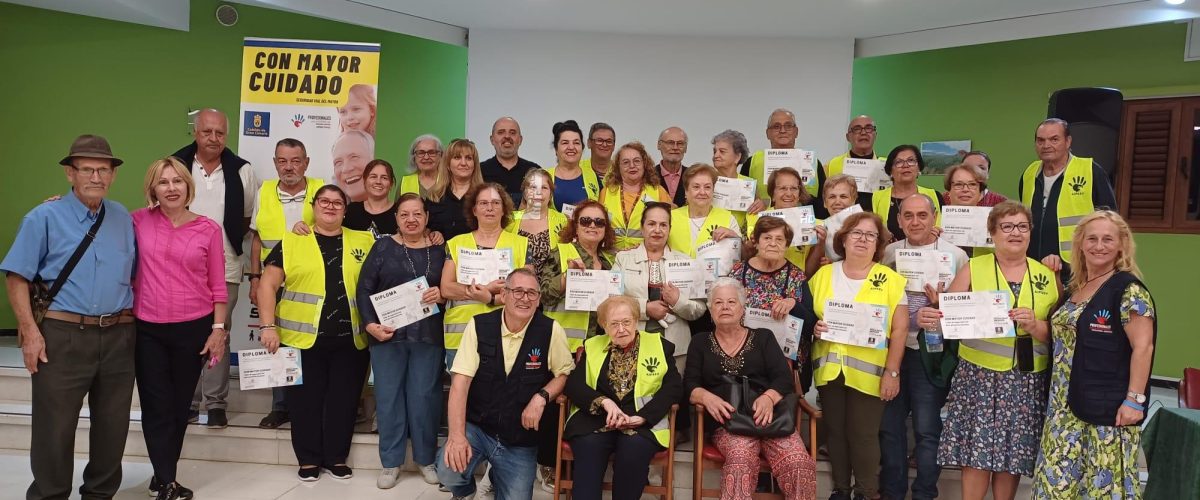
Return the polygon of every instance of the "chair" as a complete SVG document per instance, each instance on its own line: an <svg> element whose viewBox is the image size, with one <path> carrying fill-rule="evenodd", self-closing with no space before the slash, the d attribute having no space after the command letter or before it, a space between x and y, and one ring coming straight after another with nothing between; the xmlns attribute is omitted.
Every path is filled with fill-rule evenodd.
<svg viewBox="0 0 1200 500"><path fill-rule="evenodd" d="M705 498L719 498L721 494L721 489L704 489L703 484L704 471L712 465L719 469L724 464L725 458L718 448L711 443L704 434L703 416L706 415L703 405L695 404L697 417L695 442L693 482L693 499L698 500ZM796 422L800 425L802 415L807 414L809 418L809 441L808 446L810 455L816 460L817 454L817 422L822 416L821 411L813 406L802 397L798 399ZM751 496L755 499L784 499L783 494L773 492L771 493L755 493ZM801 388L798 371L793 370L794 387L797 393L801 393ZM760 456L760 471L770 472L769 463Z"/></svg>
<svg viewBox="0 0 1200 500"><path fill-rule="evenodd" d="M559 406L558 431L558 441L559 445L556 452L554 500L558 500L563 492L569 500L573 487L572 477L574 456L569 443L563 440L563 436L569 403L566 397L560 395L557 399ZM673 500L674 453L676 426L676 415L679 408L679 404L673 404L668 415L669 429L668 447L664 450L657 453L649 463L653 466L659 466L663 467L662 485L648 484L643 492L656 495L666 500ZM612 482L603 482L604 491L612 491Z"/></svg>
<svg viewBox="0 0 1200 500"><path fill-rule="evenodd" d="M1180 380L1178 390L1178 402L1180 408L1200 409L1200 368L1185 368L1183 376Z"/></svg>

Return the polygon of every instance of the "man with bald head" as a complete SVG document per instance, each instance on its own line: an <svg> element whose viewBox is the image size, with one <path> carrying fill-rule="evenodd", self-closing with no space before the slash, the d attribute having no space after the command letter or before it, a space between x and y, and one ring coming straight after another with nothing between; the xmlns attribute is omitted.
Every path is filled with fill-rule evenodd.
<svg viewBox="0 0 1200 500"><path fill-rule="evenodd" d="M842 154L830 159L825 169L826 178L842 174L844 162L847 158L885 160L885 158L877 156L874 148L877 135L877 128L873 118L867 115L859 115L850 121L845 137L850 146L850 150L846 153ZM858 196L858 203L866 211L871 211L871 193L860 192Z"/></svg>
<svg viewBox="0 0 1200 500"><path fill-rule="evenodd" d="M190 167L195 184L195 197L189 208L194 212L212 219L224 228L225 281L228 293L228 317L218 319L227 331L231 326L231 318L237 302L239 285L243 274L243 241L249 228L259 183L249 162L233 153L226 145L229 124L226 115L215 109L202 109L195 117L193 131L194 142L171 155ZM207 427L222 428L227 426L226 414L229 376L229 352L228 344L223 357L210 369L203 369L192 404L192 416L198 419L199 411L207 411Z"/></svg>
<svg viewBox="0 0 1200 500"><path fill-rule="evenodd" d="M778 108L769 115L766 126L765 133L771 149L795 149L798 136L798 126L794 113L787 109ZM758 197L770 200L771 196L767 191L768 177L765 173L765 151L760 150L745 160L741 168L741 173L757 180L759 184L758 191ZM815 159L816 179L810 183L809 191L815 198L819 193L825 178L821 162ZM827 218L827 212L822 203L813 203L817 218Z"/></svg>
<svg viewBox="0 0 1200 500"><path fill-rule="evenodd" d="M933 328L937 321L936 298L946 288L936 283L919 283L921 291L906 290L909 329L899 374L900 390L896 397L886 403L880 425L880 461L879 490L884 498L906 498L909 492L907 422L911 413L915 442L914 452L917 474L911 485L911 498L937 498L940 470L936 458L942 427L940 411L947 397L949 377L954 362L943 362L948 350L953 353L956 346L948 345L940 352L921 351L918 336L922 328ZM895 269L897 252L919 250L925 253L940 252L935 258L949 258L955 274L967 265L968 257L963 250L937 237L933 230L937 215L932 198L918 193L903 199L897 212L903 235L897 235L898 240L887 246L881 263Z"/></svg>
<svg viewBox="0 0 1200 500"><path fill-rule="evenodd" d="M495 156L485 161L480 164L481 174L486 182L495 182L505 187L515 206L519 206L522 199L522 193L521 184L526 173L531 169L540 168L533 162L519 157L518 152L523 139L519 123L514 118L505 116L498 119L494 123L490 137L490 141L495 149Z"/></svg>
<svg viewBox="0 0 1200 500"><path fill-rule="evenodd" d="M686 205L685 190L681 183L682 176L686 169L683 165L683 160L687 150L687 135L681 128L673 126L662 131L658 137L657 147L661 155L661 161L657 166L660 176L661 185L666 188L675 206L682 206Z"/></svg>

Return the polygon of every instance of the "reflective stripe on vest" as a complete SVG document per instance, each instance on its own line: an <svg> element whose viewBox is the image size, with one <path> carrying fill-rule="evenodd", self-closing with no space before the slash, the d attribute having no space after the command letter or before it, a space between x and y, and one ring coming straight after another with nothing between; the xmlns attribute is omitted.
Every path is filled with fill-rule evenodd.
<svg viewBox="0 0 1200 500"><path fill-rule="evenodd" d="M259 190L257 201L258 207L255 224L262 247L260 254L260 262L265 260L273 248L283 239L284 235L292 233L292 228L288 225L278 193L278 179L264 181ZM317 191L326 183L321 179L310 177L306 179L306 189L304 205L302 211L302 221L311 226L314 222L312 203Z"/></svg>
<svg viewBox="0 0 1200 500"><path fill-rule="evenodd" d="M286 247L283 259L285 278L283 289L276 311L276 322L282 344L303 349L312 348L319 332L322 309L328 292L325 288L325 261L322 256L314 234L300 236L289 232L284 235L283 243ZM351 321L351 331L356 347L361 350L367 347L366 333L360 330L360 318L356 300L357 285L363 262L374 243L374 237L368 232L342 229L342 265L341 269Z"/></svg>
<svg viewBox="0 0 1200 500"><path fill-rule="evenodd" d="M1013 308L1029 308L1034 310L1035 317L1040 320L1046 319L1059 299L1054 273L1034 259L1026 258L1028 270L1023 278L1019 297L1013 297L1007 283L998 283L1003 279L997 267L994 254L973 257L969 262L971 273L971 290L977 291L994 290L1004 290L1009 292L1010 302ZM960 342L959 358L993 371L1010 371L1016 366L1015 338L965 339ZM1049 345L1034 339L1034 372L1041 372L1049 367ZM1026 333L1019 330L1020 335Z"/></svg>
<svg viewBox="0 0 1200 500"><path fill-rule="evenodd" d="M462 335L469 321L478 314L483 314L500 308L502 306L491 306L474 300L467 299L463 300L453 300L448 302L444 318L444 348L449 349L458 349L461 343ZM526 238L507 231L502 231L497 241L496 248L512 250L512 268L517 269L526 265L526 255L529 245ZM457 265L458 248L478 249L472 233L466 233L455 237L446 242L446 252Z"/></svg>
<svg viewBox="0 0 1200 500"><path fill-rule="evenodd" d="M1059 255L1064 262L1069 263L1075 228L1083 217L1095 211L1093 200L1093 162L1092 158L1080 158L1072 155L1060 179L1061 184L1056 205L1058 221ZM1023 174L1021 187L1020 198L1024 205L1032 207L1036 183L1041 182L1043 164L1040 160L1032 162Z"/></svg>
<svg viewBox="0 0 1200 500"><path fill-rule="evenodd" d="M635 410L639 411L652 399L662 386L662 382L667 370L672 369L671 360L666 359L660 334L641 331L638 335L637 369L633 391ZM600 371L608 356L611 339L608 335L599 335L585 341L584 346L586 356L585 381L591 389L596 389ZM667 447L669 438L669 418L665 416L650 429L656 440L662 447ZM571 417L580 409L573 404L569 413Z"/></svg>
<svg viewBox="0 0 1200 500"><path fill-rule="evenodd" d="M846 385L868 395L879 396L879 390L887 359L888 348L870 348L817 340L814 344L811 358L814 362L813 380L818 387L836 379L839 375L844 376ZM885 306L888 310L884 326L886 334L890 337L893 314L905 294L906 278L885 266L875 263L853 300L860 302ZM834 296L833 269L833 264L821 267L808 282L813 293L814 311L823 320L826 301Z"/></svg>
<svg viewBox="0 0 1200 500"><path fill-rule="evenodd" d="M697 246L712 240L712 233L718 226L733 230L731 222L733 215L730 211L717 207L711 207L694 241L691 234L692 225L687 206L671 210L671 231L668 236L668 245L671 249L695 258Z"/></svg>

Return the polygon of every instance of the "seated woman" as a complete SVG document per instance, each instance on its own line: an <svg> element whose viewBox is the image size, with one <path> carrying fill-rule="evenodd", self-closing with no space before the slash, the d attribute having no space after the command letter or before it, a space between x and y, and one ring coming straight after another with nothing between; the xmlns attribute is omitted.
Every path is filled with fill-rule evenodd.
<svg viewBox="0 0 1200 500"><path fill-rule="evenodd" d="M764 329L750 330L742 325L747 297L746 289L736 279L726 277L717 279L708 295L708 305L716 327L714 332L701 334L690 344L684 376L684 387L691 403L703 405L706 414L705 427L715 445L725 457L721 481L722 499L751 499L757 483L760 454L765 457L787 499L813 499L816 495L815 461L808 454L798 433L780 438L762 438L732 434L721 427L736 409L712 391L718 391L726 384L725 375L748 378L752 384L769 388L753 402L755 422L766 426L772 421L774 406L788 393L794 392L791 371L773 333Z"/></svg>
<svg viewBox="0 0 1200 500"><path fill-rule="evenodd" d="M659 334L637 331L641 317L637 300L626 296L612 296L598 307L599 318L607 333L586 340L583 355L567 380L565 393L574 405L562 437L570 442L575 459L573 496L581 500L600 499L603 478L611 456L614 466L612 499L635 499L640 497L647 482L649 464L654 455L668 446L670 434L667 416L671 406L679 401L682 395L682 380L673 362L674 345Z"/></svg>

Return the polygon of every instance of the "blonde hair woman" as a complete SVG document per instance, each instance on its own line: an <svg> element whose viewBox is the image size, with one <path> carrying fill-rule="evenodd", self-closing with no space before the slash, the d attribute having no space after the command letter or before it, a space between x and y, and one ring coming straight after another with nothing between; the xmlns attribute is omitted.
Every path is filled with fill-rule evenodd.
<svg viewBox="0 0 1200 500"><path fill-rule="evenodd" d="M617 167L609 169L605 179L605 188L600 192L599 200L607 211L616 235L616 251L628 250L637 246L644 239L641 224L642 213L647 202L659 202L670 203L670 198L660 179L652 159L642 144L635 141L623 145L617 152Z"/></svg>
<svg viewBox="0 0 1200 500"><path fill-rule="evenodd" d="M440 232L447 242L454 237L470 231L464 211L464 199L468 193L484 182L481 172L477 149L473 142L465 139L456 139L449 143L442 157L437 178L428 193L430 230Z"/></svg>

